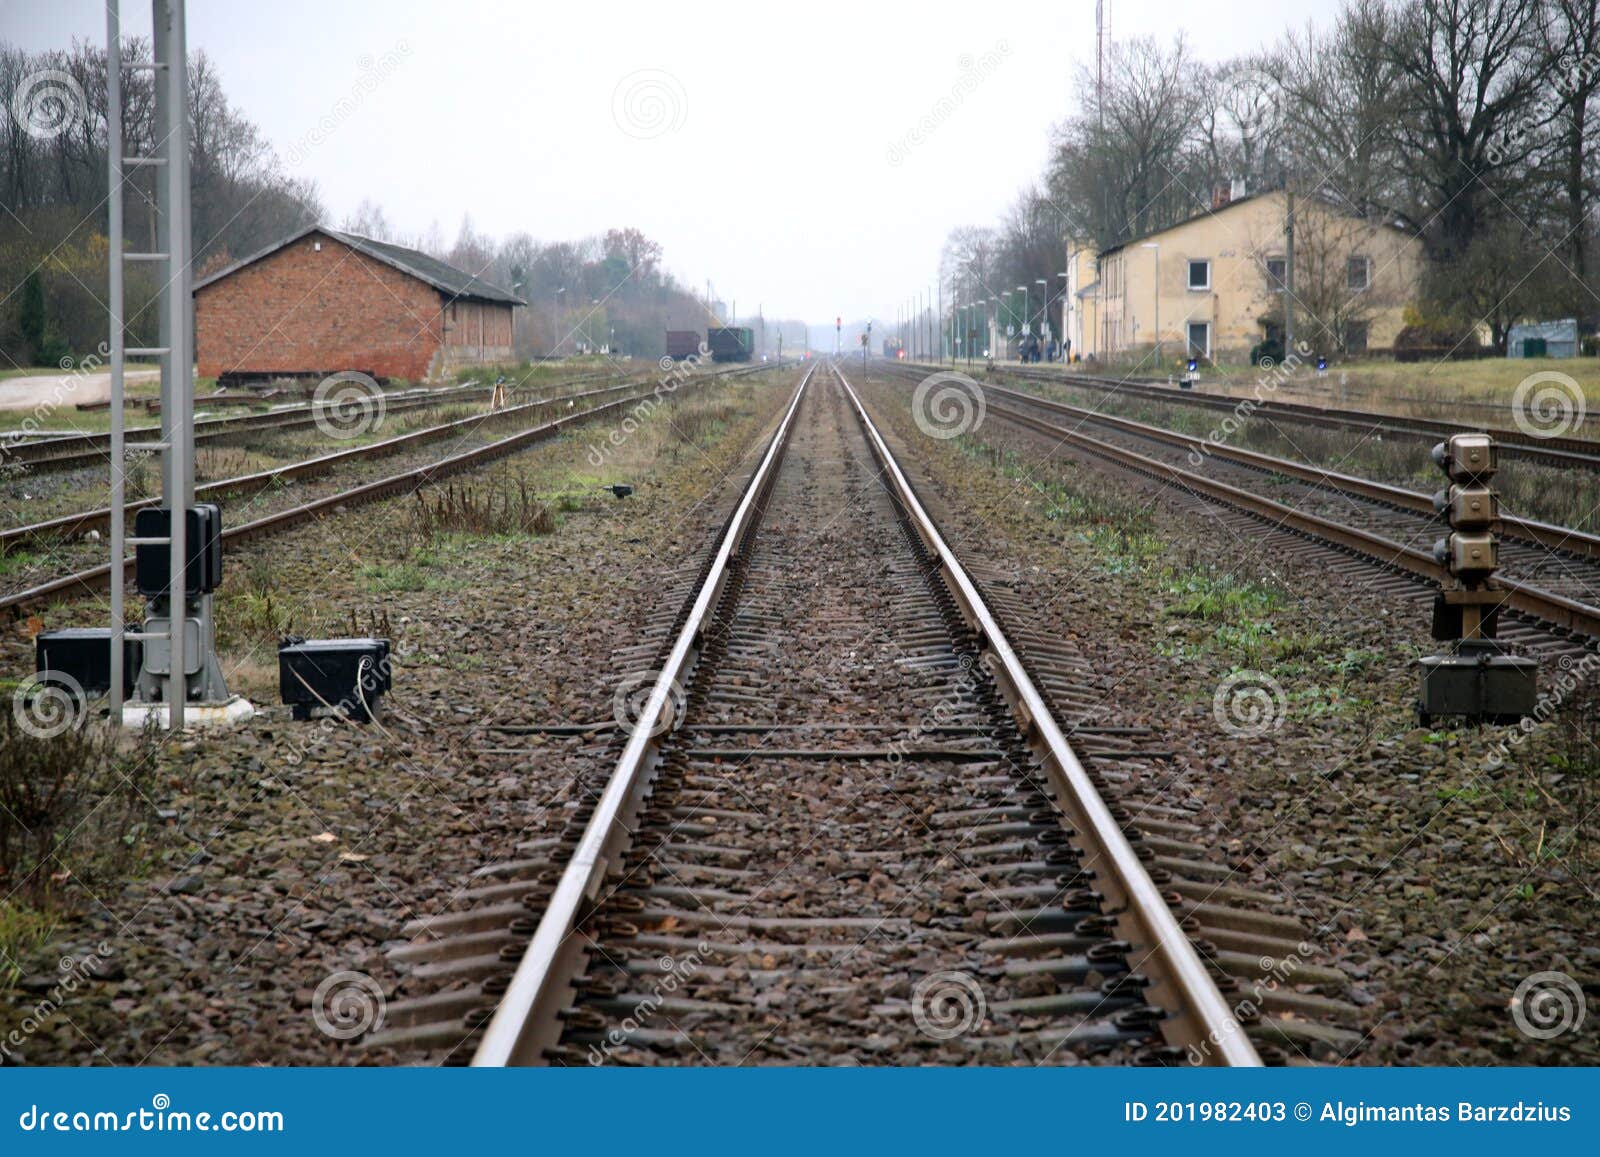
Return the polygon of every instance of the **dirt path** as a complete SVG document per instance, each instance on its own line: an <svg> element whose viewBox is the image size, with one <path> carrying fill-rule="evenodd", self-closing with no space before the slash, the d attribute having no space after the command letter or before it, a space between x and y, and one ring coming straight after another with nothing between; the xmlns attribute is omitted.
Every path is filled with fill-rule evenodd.
<svg viewBox="0 0 1600 1157"><path fill-rule="evenodd" d="M48 372L0 380L0 410L34 409L40 406L69 405L108 400L110 392L110 370L86 373ZM125 379L129 383L159 378L159 370L126 370Z"/></svg>

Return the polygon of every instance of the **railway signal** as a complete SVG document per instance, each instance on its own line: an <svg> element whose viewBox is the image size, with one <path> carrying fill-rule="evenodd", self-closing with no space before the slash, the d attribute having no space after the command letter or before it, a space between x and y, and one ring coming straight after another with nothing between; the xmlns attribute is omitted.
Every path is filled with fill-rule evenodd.
<svg viewBox="0 0 1600 1157"><path fill-rule="evenodd" d="M1186 364L1185 372L1180 381L1180 389L1192 389L1198 379L1198 359L1194 357L1188 357Z"/></svg>
<svg viewBox="0 0 1600 1157"><path fill-rule="evenodd" d="M1499 610L1505 594L1493 577L1499 566L1497 528L1499 520L1498 497L1490 484L1498 469L1498 448L1492 435L1466 432L1436 445L1431 456L1447 477L1447 485L1435 494L1433 505L1446 522L1449 531L1433 545L1433 558L1443 570L1440 590L1434 601L1432 637L1453 643L1451 653L1423 658L1419 716L1425 727L1437 716L1463 716L1474 722L1508 722L1533 711L1537 696L1537 661L1508 653L1496 640Z"/></svg>

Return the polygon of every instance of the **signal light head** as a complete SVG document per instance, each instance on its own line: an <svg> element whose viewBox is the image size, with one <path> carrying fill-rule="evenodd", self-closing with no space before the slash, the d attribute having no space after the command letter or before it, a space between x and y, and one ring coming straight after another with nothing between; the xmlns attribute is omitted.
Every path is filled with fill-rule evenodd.
<svg viewBox="0 0 1600 1157"><path fill-rule="evenodd" d="M1432 459L1454 482L1487 482L1497 471L1497 448L1494 439L1489 434L1466 433L1452 435L1448 441L1437 444L1432 451Z"/></svg>
<svg viewBox="0 0 1600 1157"><path fill-rule="evenodd" d="M1484 485L1452 485L1434 494L1433 504L1436 512L1443 514L1454 530L1488 530L1499 518L1497 496L1493 490Z"/></svg>
<svg viewBox="0 0 1600 1157"><path fill-rule="evenodd" d="M1493 535L1485 532L1455 532L1435 543L1433 554L1435 561L1460 578L1475 580L1485 578L1498 568L1498 543Z"/></svg>

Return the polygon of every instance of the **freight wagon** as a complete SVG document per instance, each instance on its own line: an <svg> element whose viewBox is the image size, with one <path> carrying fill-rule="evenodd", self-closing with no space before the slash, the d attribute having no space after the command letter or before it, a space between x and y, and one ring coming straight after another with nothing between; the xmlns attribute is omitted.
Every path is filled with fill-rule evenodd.
<svg viewBox="0 0 1600 1157"><path fill-rule="evenodd" d="M680 331L666 330L665 335L666 356L675 360L682 360L699 354L701 338L698 331Z"/></svg>
<svg viewBox="0 0 1600 1157"><path fill-rule="evenodd" d="M707 344L711 352L713 360L717 362L743 362L752 360L754 345L754 337L753 330L747 327L720 327L709 329L707 337Z"/></svg>

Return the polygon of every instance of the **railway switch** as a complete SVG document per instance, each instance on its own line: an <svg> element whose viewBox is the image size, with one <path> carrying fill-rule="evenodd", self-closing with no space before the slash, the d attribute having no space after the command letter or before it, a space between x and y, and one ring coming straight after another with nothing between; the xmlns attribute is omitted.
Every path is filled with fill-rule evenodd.
<svg viewBox="0 0 1600 1157"><path fill-rule="evenodd" d="M1492 577L1499 567L1498 498L1490 483L1498 469L1498 449L1491 435L1460 433L1433 447L1432 458L1448 477L1448 485L1434 495L1433 506L1450 529L1434 546L1433 557L1443 571L1433 610L1432 637L1453 643L1450 653L1422 658L1419 719L1425 727L1437 716L1462 716L1474 722L1510 722L1534 710L1537 698L1537 661L1510 653L1495 640L1504 592Z"/></svg>

